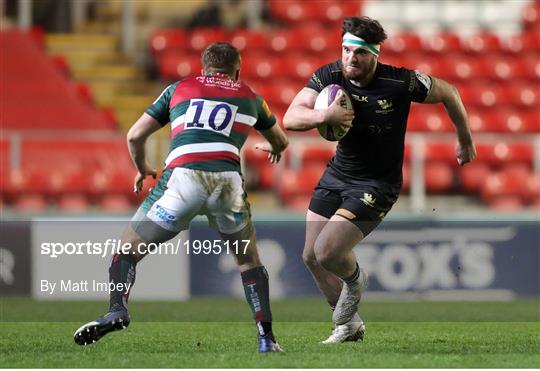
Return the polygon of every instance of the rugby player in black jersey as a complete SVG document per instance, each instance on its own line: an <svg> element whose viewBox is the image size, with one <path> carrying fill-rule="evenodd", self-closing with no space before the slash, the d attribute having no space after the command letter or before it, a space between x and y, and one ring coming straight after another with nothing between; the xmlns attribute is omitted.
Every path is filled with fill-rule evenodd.
<svg viewBox="0 0 540 371"><path fill-rule="evenodd" d="M347 17L342 24L342 59L323 66L317 70L304 88L294 98L283 119L285 127L290 130L305 131L324 125L336 125L350 128L347 134L339 141L335 155L329 162L327 168L313 192L306 218L306 237L303 258L317 285L333 309L334 331L324 344L363 339L365 327L357 312L359 300L368 280L367 274L359 267L352 249L378 225L396 201L402 185L402 169L406 126L411 102L431 104L442 103L456 129L458 142L457 160L460 165L473 161L476 154L469 127L466 111L456 88L445 81L416 71L379 63L380 45L387 37L379 22L367 17ZM339 106L340 96L326 109L317 110L313 107L320 91L331 83L341 85L352 99L354 112Z"/></svg>

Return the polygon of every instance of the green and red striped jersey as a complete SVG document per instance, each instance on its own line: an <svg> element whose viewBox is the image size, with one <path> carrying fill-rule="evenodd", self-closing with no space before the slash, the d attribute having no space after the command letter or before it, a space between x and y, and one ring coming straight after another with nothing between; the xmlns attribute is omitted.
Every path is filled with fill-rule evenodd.
<svg viewBox="0 0 540 371"><path fill-rule="evenodd" d="M214 74L210 76L196 76L169 85L145 112L154 118L163 126L171 122L171 149L165 161L165 169L180 167L208 171L240 171L240 150L247 138L252 127L258 130L266 130L275 125L276 119L263 98L255 93L243 81L233 81L226 75Z"/></svg>

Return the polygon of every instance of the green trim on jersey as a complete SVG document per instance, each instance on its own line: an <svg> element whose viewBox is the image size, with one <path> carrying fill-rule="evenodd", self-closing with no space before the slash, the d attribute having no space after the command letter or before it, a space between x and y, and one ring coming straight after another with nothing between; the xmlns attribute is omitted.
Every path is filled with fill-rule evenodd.
<svg viewBox="0 0 540 371"><path fill-rule="evenodd" d="M167 189L167 184L174 169L168 169L163 172L158 181L155 187L152 188L149 194L142 203L140 207L146 214L155 202L161 198Z"/></svg>
<svg viewBox="0 0 540 371"><path fill-rule="evenodd" d="M254 127L257 130L265 130L269 129L275 125L277 121L277 119L268 106L265 100L261 96L256 94L257 121Z"/></svg>
<svg viewBox="0 0 540 371"><path fill-rule="evenodd" d="M158 98L154 101L152 105L144 111L151 116L159 122L163 126L170 122L169 115L169 103L180 81L178 81L170 85L164 89Z"/></svg>

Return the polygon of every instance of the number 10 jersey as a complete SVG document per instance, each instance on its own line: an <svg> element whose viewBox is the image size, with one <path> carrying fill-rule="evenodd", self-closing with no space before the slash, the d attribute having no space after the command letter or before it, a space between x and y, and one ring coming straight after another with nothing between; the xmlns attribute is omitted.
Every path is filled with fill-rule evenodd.
<svg viewBox="0 0 540 371"><path fill-rule="evenodd" d="M233 81L227 75L214 74L210 76L196 76L169 85L145 112L158 121L163 126L171 122L171 149L165 161L165 170L177 167L216 172L229 171L240 171L240 151L251 129L264 130L271 128L276 123L276 119L263 98L255 93L243 81Z"/></svg>

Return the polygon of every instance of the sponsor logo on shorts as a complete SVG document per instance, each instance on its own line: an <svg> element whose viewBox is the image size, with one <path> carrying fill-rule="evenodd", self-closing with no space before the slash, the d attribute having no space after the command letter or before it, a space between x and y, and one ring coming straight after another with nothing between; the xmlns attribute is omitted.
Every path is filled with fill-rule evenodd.
<svg viewBox="0 0 540 371"><path fill-rule="evenodd" d="M368 193L364 193L364 197L359 200L361 201L368 206L373 207L374 207L376 201L376 197L375 199L372 194Z"/></svg>
<svg viewBox="0 0 540 371"><path fill-rule="evenodd" d="M173 225L176 220L176 216L172 214L169 210L159 205L155 205L154 215L160 219L161 220L169 224Z"/></svg>

